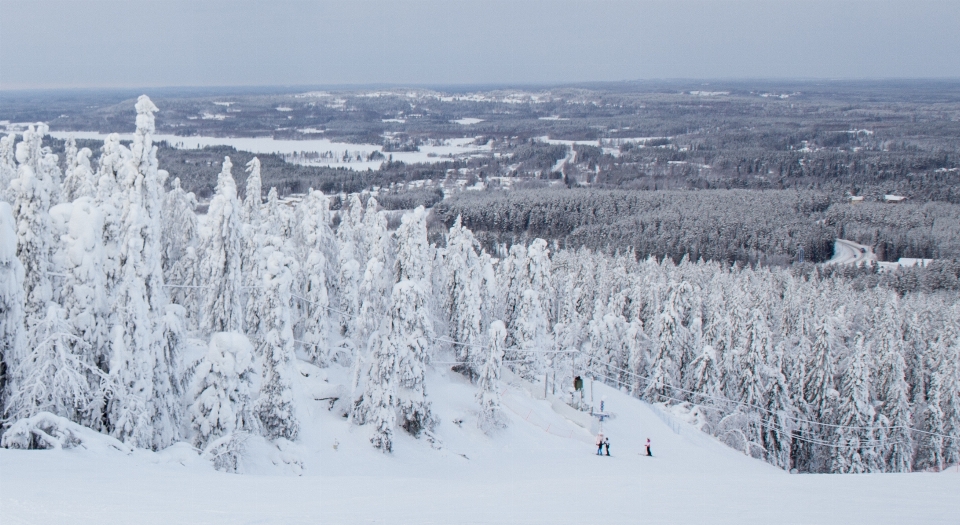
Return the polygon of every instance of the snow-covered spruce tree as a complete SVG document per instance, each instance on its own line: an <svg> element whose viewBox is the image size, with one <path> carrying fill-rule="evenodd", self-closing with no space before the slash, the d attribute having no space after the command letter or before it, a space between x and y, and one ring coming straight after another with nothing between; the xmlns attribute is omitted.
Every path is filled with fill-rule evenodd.
<svg viewBox="0 0 960 525"><path fill-rule="evenodd" d="M419 206L412 212L405 214L401 220L401 224L396 232L397 242L395 265L395 275L396 281L410 280L421 284L421 286L428 287L431 283L430 278L432 271L433 251L427 240L426 219L426 213L423 206ZM431 290L425 289L428 294Z"/></svg>
<svg viewBox="0 0 960 525"><path fill-rule="evenodd" d="M375 208L376 202L372 197L368 203L368 210L365 219L365 238L370 241L367 252L369 257L359 290L360 311L354 322L354 330L360 342L359 349L367 348L368 339L378 329L382 315L388 308L392 288L395 281L393 273L391 238L387 229L387 221L383 212L379 212L372 216L370 210Z"/></svg>
<svg viewBox="0 0 960 525"><path fill-rule="evenodd" d="M358 386L364 392L355 400L351 418L356 425L371 423L376 427L371 441L376 448L391 452L393 429L398 424L409 433L417 437L425 430L431 429L435 424L426 395L424 379L429 341L434 338L433 327L427 311L427 295L419 282L405 279L393 286L388 317L384 318L379 330L371 336L368 355L363 362L367 371L361 376Z"/></svg>
<svg viewBox="0 0 960 525"><path fill-rule="evenodd" d="M60 240L53 255L52 268L57 278L54 299L63 309L63 313L77 339L73 344L81 351L84 368L89 380L93 395L91 404L96 406L87 411L88 418L73 421L98 430L102 424L102 413L105 393L101 386L101 372L108 369L108 357L110 321L111 314L106 289L105 273L103 268L104 254L101 235L104 223L103 214L89 197L80 197L73 201L60 204L51 208L50 214L54 236Z"/></svg>
<svg viewBox="0 0 960 525"><path fill-rule="evenodd" d="M119 134L110 134L104 141L98 164L98 170L95 176L97 181L95 202L103 214L104 218L104 225L101 237L104 250L104 268L107 296L112 300L120 279L121 253L121 239L122 215L124 207L124 193L117 178L117 171L123 163L123 153L128 150L119 144Z"/></svg>
<svg viewBox="0 0 960 525"><path fill-rule="evenodd" d="M880 411L887 424L887 449L885 453L887 470L891 472L910 472L912 468L913 445L911 428L912 424L912 417L908 394L909 387L905 379L905 361L900 349L902 344L900 327L885 323L880 326L880 343L878 396L882 402ZM888 315L888 321L893 321L892 317Z"/></svg>
<svg viewBox="0 0 960 525"><path fill-rule="evenodd" d="M691 398L693 403L710 406L720 394L718 385L720 377L717 363L716 352L713 346L707 344L702 347L701 354L693 360L690 365L693 372L687 375L689 379L685 388L702 395L695 395Z"/></svg>
<svg viewBox="0 0 960 525"><path fill-rule="evenodd" d="M446 287L443 299L445 314L449 320L449 330L452 340L456 343L454 349L459 371L473 380L477 378L483 360L476 356L481 338L482 311L481 306L483 299L481 284L482 276L479 257L476 250L478 245L472 233L461 225L459 216L448 232L446 249L444 250L442 267L445 274L444 279Z"/></svg>
<svg viewBox="0 0 960 525"><path fill-rule="evenodd" d="M638 319L633 319L627 326L625 335L626 339L626 345L629 353L628 376L631 380L631 392L638 397L642 394L643 388L645 385L643 381L646 375L646 365L649 359L649 341L644 331L642 322Z"/></svg>
<svg viewBox="0 0 960 525"><path fill-rule="evenodd" d="M786 378L783 373L783 356L782 349L777 349L774 356L774 364L771 369L770 387L766 397L766 404L761 423L762 442L765 452L766 461L785 470L791 470L791 432L793 428L793 410Z"/></svg>
<svg viewBox="0 0 960 525"><path fill-rule="evenodd" d="M120 208L117 249L116 287L111 297L115 313L111 337L110 376L113 397L108 401L107 414L111 434L131 445L156 449L165 447L179 438L183 387L179 373L180 356L179 337L169 331L178 325L170 319L161 266L162 242L161 236L162 174L158 173L156 151L152 141L157 107L144 94L137 101L137 127L130 150L115 144L120 160L117 166L116 177L121 197L118 201Z"/></svg>
<svg viewBox="0 0 960 525"><path fill-rule="evenodd" d="M944 422L944 414L941 406L942 396L942 378L940 372L936 371L930 377L928 386L926 407L923 413L923 424L921 429L924 433L919 437L915 466L919 470L941 471L944 465L944 458L943 454L945 429Z"/></svg>
<svg viewBox="0 0 960 525"><path fill-rule="evenodd" d="M261 162L255 157L247 163L246 168L248 175L246 183L241 217L244 223L251 225L255 229L259 229L261 221L262 193Z"/></svg>
<svg viewBox="0 0 960 525"><path fill-rule="evenodd" d="M864 473L882 467L882 460L877 449L877 442L874 429L875 423L875 414L870 397L870 348L862 333L858 333L853 355L847 369L844 373L840 391L840 400L837 423L834 454L831 471L839 473Z"/></svg>
<svg viewBox="0 0 960 525"><path fill-rule="evenodd" d="M186 253L187 249L196 245L199 237L199 223L195 211L197 204L197 199L193 193L187 192L183 189L179 178L175 178L171 183L171 188L165 195L163 205L163 229L162 234L163 256L162 266L165 278L176 283L172 278L175 266Z"/></svg>
<svg viewBox="0 0 960 525"><path fill-rule="evenodd" d="M167 194L164 201L163 244L163 259L162 264L165 282L169 285L170 301L184 308L186 324L193 329L199 329L200 303L206 284L201 281L200 264L197 251L200 243L199 222L194 210L197 204L194 194L185 192L180 185L179 177L171 182L172 188Z"/></svg>
<svg viewBox="0 0 960 525"><path fill-rule="evenodd" d="M361 300L359 290L364 270L361 253L362 205L358 195L353 195L350 200L349 207L341 211L339 224L336 233L338 253L338 264L336 294L340 313L339 331L347 346L354 348L362 346L363 342L357 341L356 326L356 319L359 312Z"/></svg>
<svg viewBox="0 0 960 525"><path fill-rule="evenodd" d="M763 375L766 365L766 361L772 352L772 335L763 312L760 308L754 308L751 315L743 347L739 349L735 357L740 377L738 388L740 401L751 406L763 406L766 388Z"/></svg>
<svg viewBox="0 0 960 525"><path fill-rule="evenodd" d="M326 196L321 192L311 189L297 209L297 244L299 249L300 271L298 278L298 292L301 297L296 304L300 306L299 324L295 328L295 332L303 343L303 349L313 362L319 366L327 366L336 356L331 350L331 315L328 291L328 275L332 268L328 258L333 241L333 235L329 225L329 202Z"/></svg>
<svg viewBox="0 0 960 525"><path fill-rule="evenodd" d="M390 342L397 354L397 390L398 422L410 435L419 436L423 430L430 430L436 424L431 412L431 404L427 399L425 384L425 373L430 345L430 341L434 339L433 326L428 312L427 295L420 283L410 280L404 280L394 285L391 296L389 335Z"/></svg>
<svg viewBox="0 0 960 525"><path fill-rule="evenodd" d="M236 185L231 173L232 166L229 157L225 157L222 170L218 177L218 184L207 215L207 234L202 238L201 251L203 258L201 265L201 280L209 287L202 307L201 326L210 332L241 331L243 325L242 288L241 271L243 242L240 215L240 202L237 196Z"/></svg>
<svg viewBox="0 0 960 525"><path fill-rule="evenodd" d="M955 345L951 359L945 360L947 369L943 371L945 397L943 401L944 413L944 422L943 429L948 437L944 438L943 447L943 460L945 465L955 465L960 464L960 346ZM949 367L952 361L953 366Z"/></svg>
<svg viewBox="0 0 960 525"><path fill-rule="evenodd" d="M296 261L279 250L268 248L269 254L265 257L260 280L261 291L258 296L259 324L254 343L257 355L263 360L263 379L259 398L256 403L256 413L260 420L264 434L271 439L282 438L295 440L300 430L293 399L292 382L295 372L295 362L293 325L291 316L293 279L298 270Z"/></svg>
<svg viewBox="0 0 960 525"><path fill-rule="evenodd" d="M370 338L370 364L366 375L363 395L354 405L351 419L356 424L372 423L374 427L370 440L374 447L386 453L393 450L393 435L397 420L397 385L398 349L394 346L388 319L384 319L384 327Z"/></svg>
<svg viewBox="0 0 960 525"><path fill-rule="evenodd" d="M812 437L825 441L833 441L830 428L822 424L833 424L836 420L836 401L838 394L835 388L834 356L840 344L831 317L820 319L816 327L816 337L814 343L812 360L807 367L807 376L804 382L804 393L814 421L821 423L812 429ZM810 468L815 472L827 472L829 468L827 454L820 447L814 450L814 456L811 460Z"/></svg>
<svg viewBox="0 0 960 525"><path fill-rule="evenodd" d="M500 382L502 362L505 348L507 332L506 328L502 321L496 320L491 323L487 333L486 359L480 371L478 382L477 400L480 407L480 411L478 419L478 427L485 432L490 432L505 425L505 421L501 407L501 387Z"/></svg>
<svg viewBox="0 0 960 525"><path fill-rule="evenodd" d="M359 314L353 321L354 330L360 343L356 348L352 381L355 406L363 407L362 402L364 389L362 385L365 380L365 372L371 365L371 338L374 337L383 323L383 313L389 310L390 298L394 283L392 251L392 239L387 229L385 212L370 213L377 207L375 199L370 198L365 225L369 258L359 290L360 304Z"/></svg>
<svg viewBox="0 0 960 525"><path fill-rule="evenodd" d="M253 412L253 400L259 389L260 371L254 358L253 347L245 336L239 333L215 333L211 337L208 351L195 369L191 389L191 397L194 401L189 408L191 426L194 432L193 444L200 449L205 449L214 442L235 434L258 431L259 423ZM232 448L227 454L219 454L215 457L222 463L217 467L232 471L237 471L238 455L243 449Z"/></svg>
<svg viewBox="0 0 960 525"><path fill-rule="evenodd" d="M687 282L669 284L669 298L663 305L663 310L657 315L652 336L655 347L652 354L652 362L649 367L650 377L645 392L651 400L658 401L673 395L674 389L681 384L680 370L685 330L683 323L688 294L693 290Z"/></svg>
<svg viewBox="0 0 960 525"><path fill-rule="evenodd" d="M97 182L90 161L92 154L91 149L83 148L78 151L74 147L72 152L68 150L66 154L69 167L66 171L61 194L61 202L69 202L82 197L95 198Z"/></svg>
<svg viewBox="0 0 960 525"><path fill-rule="evenodd" d="M326 283L326 276L327 262L322 252L314 250L310 252L303 266L306 270L302 272L304 277L303 296L303 321L302 338L304 350L314 363L320 366L327 366L331 361L336 359L337 355L331 352L331 335L329 301Z"/></svg>
<svg viewBox="0 0 960 525"><path fill-rule="evenodd" d="M521 296L516 317L512 329L507 332L514 344L506 349L507 359L511 361L511 368L517 373L528 380L534 378L542 373L544 364L543 353L552 347L546 314L542 308L538 292L529 288Z"/></svg>
<svg viewBox="0 0 960 525"><path fill-rule="evenodd" d="M629 352L626 333L628 323L620 316L605 312L606 308L598 303L595 315L588 326L588 337L587 352L594 365L594 373L601 377L606 378L606 382L616 387L625 386L631 384L631 378L625 372L629 363Z"/></svg>
<svg viewBox="0 0 960 525"><path fill-rule="evenodd" d="M15 369L17 389L10 394L8 414L12 421L31 417L41 412L49 412L76 422L88 424L98 416L99 406L93 406L93 394L88 377L95 368L88 361L83 342L73 334L73 328L67 320L63 309L54 303L49 303L46 317L32 328L33 332L32 345L25 353Z"/></svg>
<svg viewBox="0 0 960 525"><path fill-rule="evenodd" d="M942 405L944 413L944 432L948 437L944 439L944 462L946 466L960 464L960 342L955 339L950 351L941 362L940 373L943 384L943 394ZM955 306L953 310L954 320L960 311L960 307Z"/></svg>
<svg viewBox="0 0 960 525"><path fill-rule="evenodd" d="M9 392L19 390L15 383L10 381L10 373L18 367L24 356L26 338L23 307L24 299L23 285L24 279L23 265L17 257L17 238L15 230L16 225L10 205L5 202L0 202L0 418L5 416Z"/></svg>
<svg viewBox="0 0 960 525"><path fill-rule="evenodd" d="M527 249L527 259L528 269L527 274L529 281L528 288L536 290L540 297L541 304L548 321L552 325L556 318L556 292L554 288L552 270L552 262L550 258L550 252L546 241L538 238L533 241Z"/></svg>
<svg viewBox="0 0 960 525"><path fill-rule="evenodd" d="M14 200L11 189L11 183L17 176L17 169L14 152L14 146L16 138L16 134L10 133L0 138L0 201L5 201L12 205Z"/></svg>
<svg viewBox="0 0 960 525"><path fill-rule="evenodd" d="M17 223L17 255L25 270L24 290L26 323L28 331L32 331L32 327L46 316L47 304L52 298L52 290L49 276L52 238L49 213L52 182L37 170L38 160L34 157L40 154L40 135L31 127L24 134L24 140L16 145L16 157L19 164L17 170L17 178L12 181L11 188L14 198L12 211Z"/></svg>

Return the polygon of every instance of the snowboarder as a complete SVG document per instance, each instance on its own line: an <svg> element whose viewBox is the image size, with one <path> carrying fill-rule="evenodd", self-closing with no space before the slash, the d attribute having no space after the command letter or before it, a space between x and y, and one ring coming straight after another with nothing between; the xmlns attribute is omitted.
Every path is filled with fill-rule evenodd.
<svg viewBox="0 0 960 525"><path fill-rule="evenodd" d="M597 455L602 455L603 445L604 441L604 437L602 433L601 433L597 435L597 438L596 443L598 448L597 453Z"/></svg>
<svg viewBox="0 0 960 525"><path fill-rule="evenodd" d="M646 451L646 456L651 457L652 457L651 448L651 442L649 438L646 441L645 447Z"/></svg>
<svg viewBox="0 0 960 525"><path fill-rule="evenodd" d="M610 445L609 438L605 438L603 443L605 448L606 454L606 456L610 457Z"/></svg>

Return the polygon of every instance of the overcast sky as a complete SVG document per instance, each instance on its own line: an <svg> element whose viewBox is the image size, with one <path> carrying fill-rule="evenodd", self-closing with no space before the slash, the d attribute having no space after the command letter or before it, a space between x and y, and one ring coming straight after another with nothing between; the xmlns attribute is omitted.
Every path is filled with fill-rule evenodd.
<svg viewBox="0 0 960 525"><path fill-rule="evenodd" d="M386 84L509 84L691 78L700 79L743 78L960 78L960 0L833 0L827 1L751 0L577 1L555 0L409 1L405 0L337 1L171 1L0 0L0 89L84 87L113 87Z"/></svg>

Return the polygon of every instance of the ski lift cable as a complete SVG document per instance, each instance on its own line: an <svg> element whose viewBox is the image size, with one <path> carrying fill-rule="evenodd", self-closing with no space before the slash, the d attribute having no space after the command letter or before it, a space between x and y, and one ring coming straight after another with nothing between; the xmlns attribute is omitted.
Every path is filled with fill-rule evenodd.
<svg viewBox="0 0 960 525"><path fill-rule="evenodd" d="M789 435L793 438L799 441L815 444L832 448L845 448L845 446L840 444L827 442L799 434L796 430L787 428L775 422L771 422L767 427L777 429ZM877 440L858 443L862 447L878 447L909 444L901 441L891 442ZM661 397L682 403L687 401L677 398L664 395L660 395ZM601 377L612 380L616 380L615 378L602 374L597 374Z"/></svg>
<svg viewBox="0 0 960 525"><path fill-rule="evenodd" d="M840 429L873 430L882 428L891 429L905 429L917 433L948 438L952 438L951 436L922 430L900 425L884 427L878 426L871 427L867 426L838 425L813 421L794 416L786 416L793 421ZM683 392L699 396L704 398L713 399L751 408L770 414L774 414L769 409L743 402L737 401L724 397L710 395L677 387L669 386L671 390ZM634 372L616 367L607 363L599 363L618 371L634 376L638 379L647 382L648 385L652 379L649 377L644 377ZM657 394L666 397L668 397L662 394ZM688 402L682 399L681 402Z"/></svg>

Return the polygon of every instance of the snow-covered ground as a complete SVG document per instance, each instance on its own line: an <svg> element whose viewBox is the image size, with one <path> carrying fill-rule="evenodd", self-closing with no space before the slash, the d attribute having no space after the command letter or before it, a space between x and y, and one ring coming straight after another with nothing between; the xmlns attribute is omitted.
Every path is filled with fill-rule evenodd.
<svg viewBox="0 0 960 525"><path fill-rule="evenodd" d="M877 265L881 271L888 270L893 270L902 267L924 266L934 261L934 259L906 258L899 258L897 262L892 262L878 261L876 255L873 251L872 247L859 244L848 240L836 239L833 256L826 264L854 264L859 265L868 263Z"/></svg>
<svg viewBox="0 0 960 525"><path fill-rule="evenodd" d="M862 264L876 261L876 257L871 247L859 244L852 241L841 239L836 239L835 244L833 257L826 264Z"/></svg>
<svg viewBox="0 0 960 525"><path fill-rule="evenodd" d="M216 137L194 136L188 137L158 134L153 136L154 141L166 141L174 147L184 149L198 149L208 146L224 145L256 154L272 154L291 155L295 153L306 154L332 154L323 158L310 158L305 155L302 164L317 166L341 167L354 170L379 169L384 160L356 160L358 155L365 158L375 151L382 152L382 146L373 144L358 144L337 142L326 139L311 139L299 140L277 139L270 137ZM391 155L394 160L408 163L433 163L449 160L454 157L475 155L490 152L490 145L477 145L473 137L446 140L442 145L422 145L417 152L396 152L384 153L384 158ZM81 132L50 132L51 136L62 139L72 137L76 139L104 140L108 135L97 132ZM121 140L131 140L132 134L120 134ZM345 151L351 159L346 161L343 158Z"/></svg>
<svg viewBox="0 0 960 525"><path fill-rule="evenodd" d="M955 470L938 474L792 475L744 455L633 398L598 383L592 386L594 402L605 398L606 410L616 416L603 425L611 441L611 457L596 457L588 416L565 410L563 403L543 400L542 386L509 379L504 398L510 426L492 437L476 430L475 388L457 374L437 369L428 375L428 392L439 420L436 446L398 433L393 455L384 455L368 445L366 428L349 425L325 399L350 372L334 368L323 371L301 363L302 379L298 387L302 428L299 443L282 454L263 442L253 442L245 475L218 473L183 443L160 453L141 452L0 450L0 514L3 525L46 523L98 524L107 523L167 524L272 523L562 524L710 523L845 524L957 523L960 507L960 475ZM640 456L643 440L652 439L654 458Z"/></svg>

